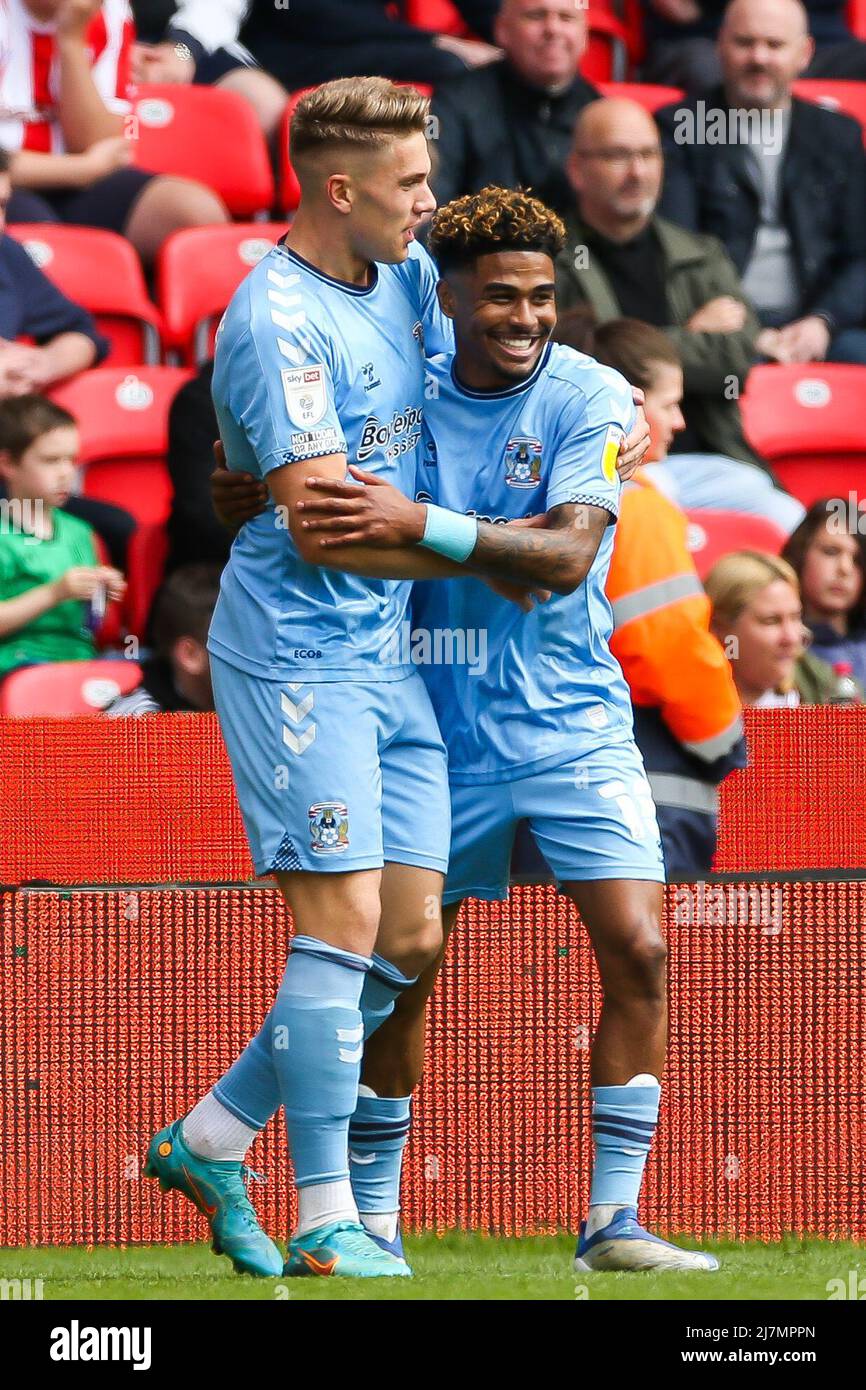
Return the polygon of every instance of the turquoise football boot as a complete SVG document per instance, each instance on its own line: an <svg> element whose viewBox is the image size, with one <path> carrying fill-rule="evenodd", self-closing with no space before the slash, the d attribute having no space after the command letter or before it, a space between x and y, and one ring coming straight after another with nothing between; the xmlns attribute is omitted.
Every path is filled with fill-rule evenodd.
<svg viewBox="0 0 866 1390"><path fill-rule="evenodd" d="M412 1271L404 1260L380 1248L360 1224L352 1221L338 1221L316 1229L290 1242L284 1272L285 1276L408 1277Z"/></svg>
<svg viewBox="0 0 866 1390"><path fill-rule="evenodd" d="M163 1192L174 1188L186 1195L205 1216L213 1233L212 1248L216 1254L229 1256L236 1273L273 1277L283 1274L283 1258L278 1248L262 1229L244 1186L244 1176L257 1177L239 1162L206 1160L192 1153L182 1138L182 1121L178 1120L155 1135L149 1144L144 1171L145 1176L157 1178Z"/></svg>

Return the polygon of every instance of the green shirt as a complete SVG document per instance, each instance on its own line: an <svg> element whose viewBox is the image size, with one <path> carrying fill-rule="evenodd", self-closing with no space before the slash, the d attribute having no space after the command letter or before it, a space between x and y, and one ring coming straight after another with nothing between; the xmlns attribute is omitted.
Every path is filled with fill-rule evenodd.
<svg viewBox="0 0 866 1390"><path fill-rule="evenodd" d="M50 539L38 539L31 534L8 526L0 528L0 602L12 599L31 589L58 580L70 567L93 566L99 563L94 546L92 528L85 522L58 509L50 509L53 534ZM79 600L70 600L55 606L23 627L0 638L0 676L24 664L90 659L96 654L93 636L86 623L88 605Z"/></svg>

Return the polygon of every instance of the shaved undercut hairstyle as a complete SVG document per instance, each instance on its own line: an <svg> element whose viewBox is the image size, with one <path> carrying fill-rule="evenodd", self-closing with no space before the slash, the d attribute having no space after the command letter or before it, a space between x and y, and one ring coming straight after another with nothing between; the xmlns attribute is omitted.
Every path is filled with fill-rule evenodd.
<svg viewBox="0 0 866 1390"><path fill-rule="evenodd" d="M507 251L536 251L555 258L564 245L566 236L564 224L557 214L527 192L488 186L479 192L458 198L442 207L433 217L429 239L429 248L442 273L471 265L479 256Z"/></svg>
<svg viewBox="0 0 866 1390"><path fill-rule="evenodd" d="M378 149L392 139L426 132L430 101L411 86L399 86L382 77L342 78L322 84L300 99L291 120L290 141L292 159L300 163L330 147L353 147L357 149Z"/></svg>

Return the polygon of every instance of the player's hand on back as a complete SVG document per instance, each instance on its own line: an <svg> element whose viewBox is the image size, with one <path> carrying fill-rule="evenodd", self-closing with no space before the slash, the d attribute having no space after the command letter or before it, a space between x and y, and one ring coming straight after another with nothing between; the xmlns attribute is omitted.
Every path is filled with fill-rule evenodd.
<svg viewBox="0 0 866 1390"><path fill-rule="evenodd" d="M621 443L617 463L617 470L623 483L630 479L642 462L651 442L649 426L643 409L644 393L640 388L632 387L632 394L637 409L635 424L630 432Z"/></svg>
<svg viewBox="0 0 866 1390"><path fill-rule="evenodd" d="M250 474L229 470L226 464L224 448L221 441L217 440L214 445L215 468L211 475L210 484L212 505L218 520L229 529L236 531L246 522L265 510L268 497L267 485Z"/></svg>
<svg viewBox="0 0 866 1390"><path fill-rule="evenodd" d="M311 495L296 503L303 531L317 533L323 549L350 545L373 545L379 548L400 548L418 543L423 538L426 521L426 506L411 500L388 482L353 465L347 470L358 482L350 483L310 476L305 483Z"/></svg>

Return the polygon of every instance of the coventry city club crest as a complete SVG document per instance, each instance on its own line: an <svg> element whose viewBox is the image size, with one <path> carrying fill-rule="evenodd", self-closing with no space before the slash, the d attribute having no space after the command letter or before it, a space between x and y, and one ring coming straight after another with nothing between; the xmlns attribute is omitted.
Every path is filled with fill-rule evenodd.
<svg viewBox="0 0 866 1390"><path fill-rule="evenodd" d="M340 803L320 803L309 807L309 815L312 851L320 853L335 853L345 850L349 845L347 807Z"/></svg>
<svg viewBox="0 0 866 1390"><path fill-rule="evenodd" d="M542 455L542 444L539 440L527 437L517 437L508 441L504 454L505 472L505 481L510 486L520 488L535 488L541 479Z"/></svg>

